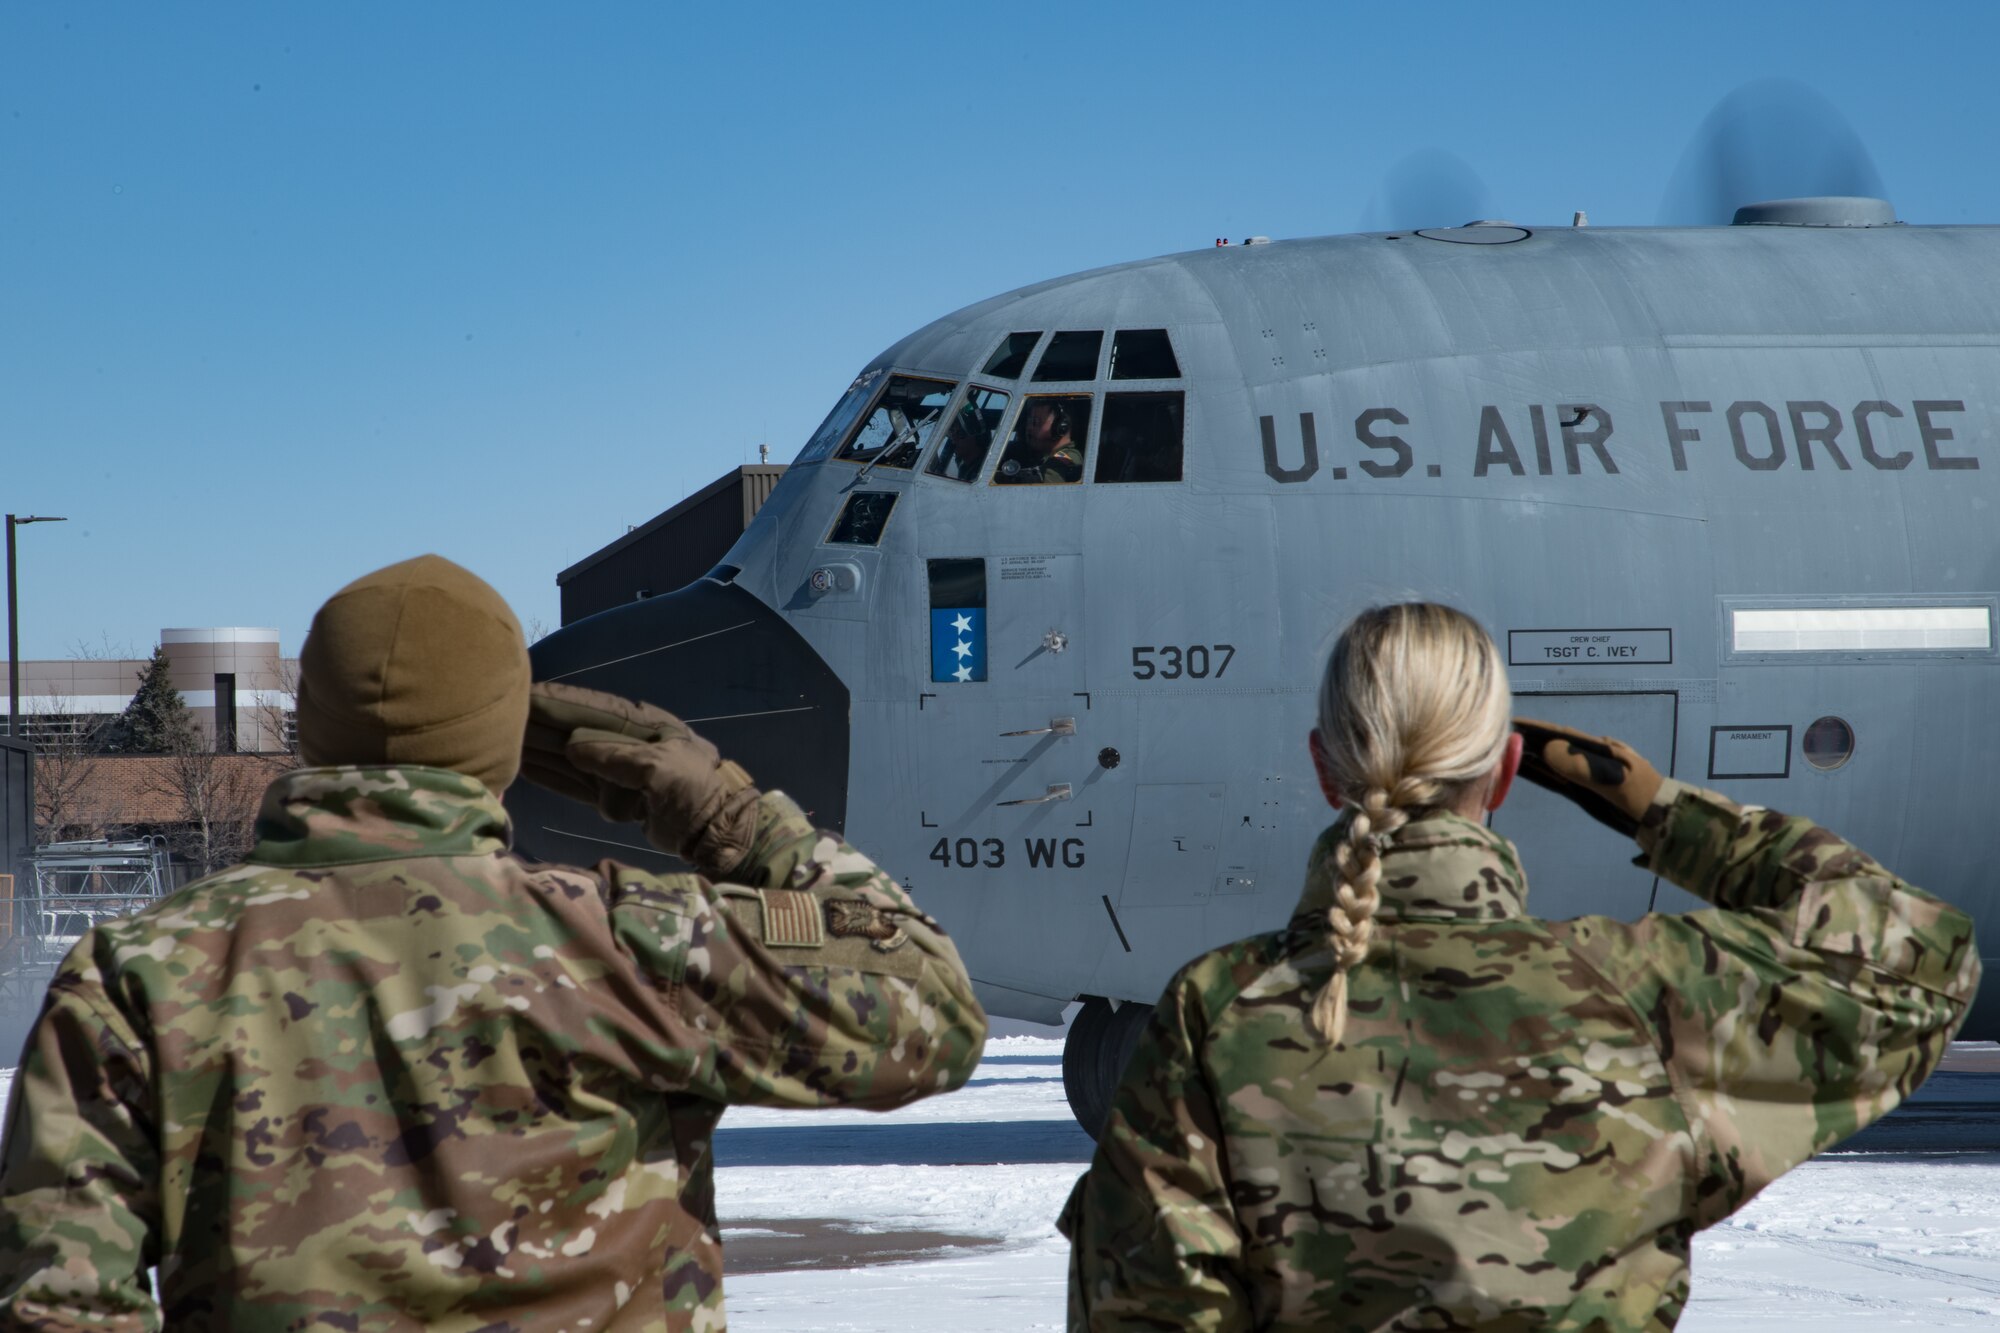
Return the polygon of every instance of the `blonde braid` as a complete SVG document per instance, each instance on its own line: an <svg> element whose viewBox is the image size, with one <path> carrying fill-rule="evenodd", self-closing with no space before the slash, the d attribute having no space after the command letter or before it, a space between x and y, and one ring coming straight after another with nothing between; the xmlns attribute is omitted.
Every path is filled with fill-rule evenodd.
<svg viewBox="0 0 2000 1333"><path fill-rule="evenodd" d="M1395 832L1411 820L1454 802L1470 783L1491 770L1505 746L1510 698L1504 667L1489 636L1465 614L1436 604L1408 603L1364 611L1343 631L1331 654L1322 680L1316 745L1328 776L1342 792L1362 795L1333 857L1338 882L1327 919L1334 970L1311 1004L1309 1026L1330 1044L1342 1041L1348 1013L1349 973L1367 960L1380 904L1381 857Z"/></svg>
<svg viewBox="0 0 2000 1333"><path fill-rule="evenodd" d="M1328 923L1334 958L1334 971L1315 999L1311 1013L1312 1027L1329 1043L1341 1042L1347 1019L1348 976L1351 969L1365 961L1372 942L1375 914L1381 903L1379 888L1381 851L1395 831L1408 821L1408 812L1390 804L1392 792L1378 787L1369 789L1349 823L1346 840L1335 847L1334 862L1340 877L1335 904L1328 909Z"/></svg>

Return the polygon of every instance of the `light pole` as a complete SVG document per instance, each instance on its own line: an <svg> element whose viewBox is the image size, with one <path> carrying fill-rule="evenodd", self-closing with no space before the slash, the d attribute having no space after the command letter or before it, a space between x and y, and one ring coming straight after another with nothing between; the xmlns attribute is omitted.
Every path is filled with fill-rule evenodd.
<svg viewBox="0 0 2000 1333"><path fill-rule="evenodd" d="M15 541L15 527L38 522L67 521L66 517L40 516L19 516L9 513L5 515L9 673L9 711L7 723L9 738L19 737L19 671Z"/></svg>

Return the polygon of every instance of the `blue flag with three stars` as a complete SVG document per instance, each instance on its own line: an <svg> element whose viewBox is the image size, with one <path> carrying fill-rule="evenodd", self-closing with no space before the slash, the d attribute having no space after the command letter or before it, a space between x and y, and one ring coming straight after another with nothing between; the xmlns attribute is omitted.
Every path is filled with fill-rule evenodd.
<svg viewBox="0 0 2000 1333"><path fill-rule="evenodd" d="M931 633L932 681L963 683L986 680L985 608L981 607L939 608L931 609Z"/></svg>

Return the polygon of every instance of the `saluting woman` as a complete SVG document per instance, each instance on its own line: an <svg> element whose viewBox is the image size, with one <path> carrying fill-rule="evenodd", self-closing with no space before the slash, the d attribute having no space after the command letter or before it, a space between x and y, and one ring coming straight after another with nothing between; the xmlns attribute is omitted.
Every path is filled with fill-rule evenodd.
<svg viewBox="0 0 2000 1333"><path fill-rule="evenodd" d="M1074 1330L1668 1330L1687 1301L1691 1237L1739 1208L1775 1177L1891 1110L1928 1075L1965 1012L1980 977L1971 921L1817 825L1666 779L1625 744L1510 718L1510 691L1493 641L1466 615L1438 604L1401 604L1364 612L1342 633L1325 670L1311 750L1328 803L1341 813L1312 850L1303 896L1288 926L1202 955L1171 980L1118 1090L1094 1159L1062 1215L1072 1246L1069 1323ZM1519 771L1635 837L1645 865L1715 905L1686 915L1544 921L1528 915L1527 882L1512 844L1483 825Z"/></svg>

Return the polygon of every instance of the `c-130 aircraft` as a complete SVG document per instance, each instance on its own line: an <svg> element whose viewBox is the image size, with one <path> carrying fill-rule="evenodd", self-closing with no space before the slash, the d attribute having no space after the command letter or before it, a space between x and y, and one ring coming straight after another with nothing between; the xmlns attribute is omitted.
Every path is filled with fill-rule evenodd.
<svg viewBox="0 0 2000 1333"><path fill-rule="evenodd" d="M1624 738L1673 775L1827 823L1909 879L1971 910L1989 968L2000 954L1992 775L2000 726L2000 479L2000 229L1902 226L1880 199L1826 196L1745 206L1726 227L1615 229L1487 224L1215 247L1087 272L1007 293L939 319L885 350L856 377L722 565L689 587L578 622L535 646L535 673L657 702L691 721L768 786L781 787L903 879L954 935L991 1013L1053 1024L1079 998L1063 1060L1070 1105L1092 1131L1152 1002L1178 966L1215 944L1283 923L1297 899L1310 842L1330 818L1306 755L1320 667L1338 627L1366 604L1418 595L1478 615L1506 652L1519 712ZM1545 793L1519 787L1493 823L1520 846L1538 916L1688 910L1696 900L1629 865L1634 848ZM523 849L552 859L669 862L590 811L523 785L511 795ZM1961 1036L2000 1038L2000 999L1988 991Z"/></svg>

